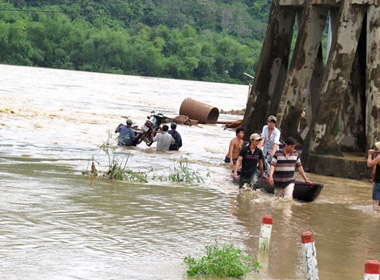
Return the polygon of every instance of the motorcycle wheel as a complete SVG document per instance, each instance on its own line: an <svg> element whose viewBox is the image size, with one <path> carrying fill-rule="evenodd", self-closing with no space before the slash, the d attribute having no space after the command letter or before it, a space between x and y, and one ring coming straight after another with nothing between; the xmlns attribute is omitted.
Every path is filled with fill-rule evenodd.
<svg viewBox="0 0 380 280"><path fill-rule="evenodd" d="M146 132L145 132L141 134L139 138L138 138L136 142L137 142L137 145L141 143L144 139L146 136Z"/></svg>
<svg viewBox="0 0 380 280"><path fill-rule="evenodd" d="M144 140L147 146L151 146L153 143L153 141L152 134L150 134L146 136Z"/></svg>

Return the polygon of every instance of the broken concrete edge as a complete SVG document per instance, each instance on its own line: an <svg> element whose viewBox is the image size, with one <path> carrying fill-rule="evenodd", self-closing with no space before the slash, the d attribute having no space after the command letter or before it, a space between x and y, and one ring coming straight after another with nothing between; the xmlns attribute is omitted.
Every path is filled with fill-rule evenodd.
<svg viewBox="0 0 380 280"><path fill-rule="evenodd" d="M366 157L364 155L362 156L357 153L345 153L343 157L339 157L328 155L309 154L307 165L303 165L306 172L311 173L327 176L352 179L359 180L370 180L371 176L372 168L367 167Z"/></svg>

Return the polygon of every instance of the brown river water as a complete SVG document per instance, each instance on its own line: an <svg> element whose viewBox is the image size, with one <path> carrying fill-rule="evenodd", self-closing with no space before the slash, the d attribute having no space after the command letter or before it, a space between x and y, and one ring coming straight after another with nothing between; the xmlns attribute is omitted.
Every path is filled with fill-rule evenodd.
<svg viewBox="0 0 380 280"><path fill-rule="evenodd" d="M363 279L365 261L369 259L380 260L380 213L373 213L371 203L371 185L369 181L359 181L308 174L312 181L325 184L319 199L311 203L292 202L288 203L274 201L271 195L260 192L239 192L231 179L229 169L223 162L233 131L225 130L220 123L195 126L177 126L185 144L179 152L155 152L155 144L148 148L144 143L134 148L117 148L114 153L118 160L126 160L129 169L148 173L148 183L114 182L82 175L83 171L89 170L92 158L96 161L98 171L107 170L108 158L99 148L108 138L109 132L115 139L114 128L128 116L141 125L152 110L161 111L170 118L178 115L182 101L189 97L224 110L245 108L248 86L80 72L0 65L0 177L2 194L0 198L0 261L1 279L188 279L183 261L186 256L202 257L205 253L205 246L215 242L232 243L257 259L259 233L263 215L273 215L273 225L269 253L261 259L263 268L258 275L249 274L244 279L306 279L306 274L302 250L301 233L311 231L314 235L320 279ZM181 161L185 161L189 170L204 179L203 183L181 183L164 180ZM240 116L221 114L218 120L237 120Z"/></svg>

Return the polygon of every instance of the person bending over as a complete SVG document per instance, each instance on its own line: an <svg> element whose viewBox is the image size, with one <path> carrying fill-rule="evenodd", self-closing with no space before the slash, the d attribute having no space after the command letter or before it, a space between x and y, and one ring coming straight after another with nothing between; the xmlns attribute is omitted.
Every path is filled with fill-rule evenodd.
<svg viewBox="0 0 380 280"><path fill-rule="evenodd" d="M135 143L136 135L136 134L133 128L132 127L132 121L131 119L127 119L126 121L126 125L125 125L121 123L118 126L115 130L115 133L119 133L118 140L118 145L127 146L136 146L136 141Z"/></svg>

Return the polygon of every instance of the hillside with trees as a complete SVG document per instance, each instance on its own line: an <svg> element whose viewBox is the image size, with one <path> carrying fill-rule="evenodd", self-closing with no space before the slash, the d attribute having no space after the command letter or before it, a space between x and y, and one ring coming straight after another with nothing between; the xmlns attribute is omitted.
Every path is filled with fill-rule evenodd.
<svg viewBox="0 0 380 280"><path fill-rule="evenodd" d="M271 1L225 0L218 1L198 0L75 0L0 0L0 63L110 73L232 83L246 83L251 80L242 74L245 72L253 74L258 60L266 28Z"/></svg>

